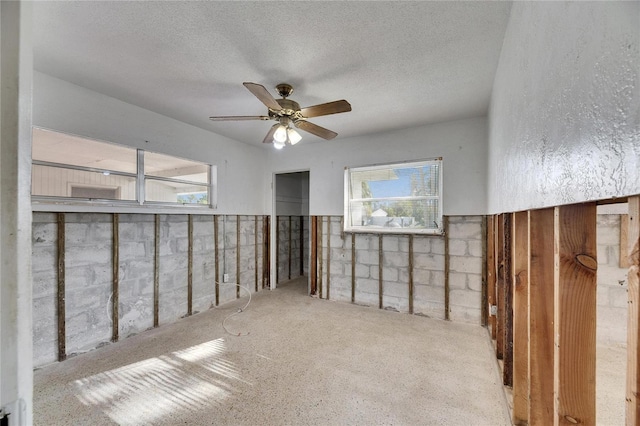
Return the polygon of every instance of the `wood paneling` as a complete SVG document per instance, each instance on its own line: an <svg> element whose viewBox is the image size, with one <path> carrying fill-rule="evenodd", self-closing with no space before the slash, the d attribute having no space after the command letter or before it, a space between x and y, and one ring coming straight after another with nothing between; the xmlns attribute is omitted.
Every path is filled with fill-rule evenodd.
<svg viewBox="0 0 640 426"><path fill-rule="evenodd" d="M528 293L529 271L529 216L527 211L514 213L513 217L512 232L513 241L512 248L512 267L513 271L512 278L514 284L513 303L514 314L513 319L513 423L518 425L528 423L529 394L528 347L529 340L528 335L529 324L528 317Z"/></svg>
<svg viewBox="0 0 640 426"><path fill-rule="evenodd" d="M627 373L626 396L626 425L640 425L640 398L638 394L640 390L640 310L639 306L640 302L640 196L635 197L629 197L629 204L627 249L629 266L628 279L628 312L627 335Z"/></svg>

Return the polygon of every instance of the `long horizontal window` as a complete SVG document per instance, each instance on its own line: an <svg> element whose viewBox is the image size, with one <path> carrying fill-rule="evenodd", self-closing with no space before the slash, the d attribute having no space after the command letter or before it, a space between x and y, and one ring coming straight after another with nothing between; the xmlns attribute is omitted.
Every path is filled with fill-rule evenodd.
<svg viewBox="0 0 640 426"><path fill-rule="evenodd" d="M108 201L122 203L214 206L214 168L208 164L105 142L96 141L42 129L34 128L32 140L32 195L35 201L52 202L66 201L97 203Z"/></svg>
<svg viewBox="0 0 640 426"><path fill-rule="evenodd" d="M349 168L345 168L345 231L361 232L442 233L442 205L441 201L442 181L442 159L434 159L424 161Z"/></svg>

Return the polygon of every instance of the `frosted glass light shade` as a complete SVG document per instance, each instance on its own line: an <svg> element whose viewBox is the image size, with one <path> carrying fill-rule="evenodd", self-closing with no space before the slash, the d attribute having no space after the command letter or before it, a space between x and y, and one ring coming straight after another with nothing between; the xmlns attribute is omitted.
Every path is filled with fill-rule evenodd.
<svg viewBox="0 0 640 426"><path fill-rule="evenodd" d="M295 145L296 144L301 140L301 136L298 132L291 128L288 128L287 131L288 137L291 144L291 145Z"/></svg>
<svg viewBox="0 0 640 426"><path fill-rule="evenodd" d="M273 137L275 141L276 141L280 142L284 144L286 142L287 136L287 129L284 125L280 125L275 132Z"/></svg>
<svg viewBox="0 0 640 426"><path fill-rule="evenodd" d="M276 141L274 137L274 141L273 143L275 148L280 150L281 149L285 146L285 143L277 140Z"/></svg>

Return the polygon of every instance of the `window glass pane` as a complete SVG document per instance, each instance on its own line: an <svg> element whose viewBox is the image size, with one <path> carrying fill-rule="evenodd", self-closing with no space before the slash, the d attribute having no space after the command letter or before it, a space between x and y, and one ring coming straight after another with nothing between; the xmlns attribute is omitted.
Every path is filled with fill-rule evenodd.
<svg viewBox="0 0 640 426"><path fill-rule="evenodd" d="M137 169L136 164L136 150L118 145L86 139L61 133L41 129L33 128L32 141L32 158L36 161L41 161L114 171L135 174Z"/></svg>
<svg viewBox="0 0 640 426"><path fill-rule="evenodd" d="M419 200L387 201L389 200L366 201L352 201L350 206L351 210L351 226L357 227L380 228L408 228L431 229L439 229L441 225L440 221L438 205L439 200L435 199L423 199Z"/></svg>
<svg viewBox="0 0 640 426"><path fill-rule="evenodd" d="M389 167L383 166L379 168L360 171L353 171L351 174L352 188L352 198L377 198L394 197L417 196L437 196L439 188L439 164L426 164L416 167L408 167L401 165Z"/></svg>
<svg viewBox="0 0 640 426"><path fill-rule="evenodd" d="M150 152L145 152L144 157L144 163L145 175L197 182L205 184L209 184L209 167L207 164L179 158L167 155Z"/></svg>
<svg viewBox="0 0 640 426"><path fill-rule="evenodd" d="M136 200L136 177L124 176L56 167L33 165L32 170L32 196L49 196L97 199Z"/></svg>
<svg viewBox="0 0 640 426"><path fill-rule="evenodd" d="M160 180L155 180L148 177L145 181L145 187L146 201L178 203L185 204L209 204L208 195L208 187L205 185L189 185L175 182Z"/></svg>

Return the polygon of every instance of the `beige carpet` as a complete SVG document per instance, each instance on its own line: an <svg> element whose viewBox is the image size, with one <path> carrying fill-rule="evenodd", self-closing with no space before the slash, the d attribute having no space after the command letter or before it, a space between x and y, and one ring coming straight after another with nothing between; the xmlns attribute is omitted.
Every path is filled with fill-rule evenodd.
<svg viewBox="0 0 640 426"><path fill-rule="evenodd" d="M34 418L38 425L176 424L289 425L509 425L504 397L485 328L305 297L306 280L295 280L275 290L257 293L246 311L229 319L225 325L235 333L250 333L240 337L227 334L222 327L223 319L245 304L246 298L199 314L82 355L35 371Z"/></svg>

